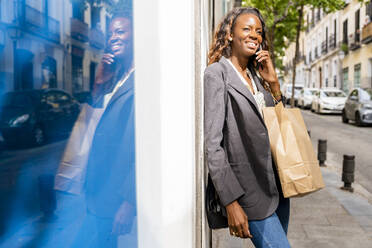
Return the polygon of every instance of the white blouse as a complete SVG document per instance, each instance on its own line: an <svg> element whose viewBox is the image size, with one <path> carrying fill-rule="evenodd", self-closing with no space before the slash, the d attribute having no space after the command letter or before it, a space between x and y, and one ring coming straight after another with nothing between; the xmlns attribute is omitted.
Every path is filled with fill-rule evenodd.
<svg viewBox="0 0 372 248"><path fill-rule="evenodd" d="M249 69L247 67L246 72L252 83L253 89L253 93L251 90L248 84L248 83L239 72L232 63L229 58L228 60L230 64L238 75L242 82L249 90L254 98L259 109L260 114L263 115L263 108L266 107L264 96L264 95L262 92L258 91L256 83Z"/></svg>

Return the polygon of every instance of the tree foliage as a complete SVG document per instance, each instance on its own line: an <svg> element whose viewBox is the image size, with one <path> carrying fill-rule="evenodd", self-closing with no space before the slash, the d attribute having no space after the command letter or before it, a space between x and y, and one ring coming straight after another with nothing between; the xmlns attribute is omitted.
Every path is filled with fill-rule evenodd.
<svg viewBox="0 0 372 248"><path fill-rule="evenodd" d="M284 55L285 50L289 45L289 44L295 40L297 31L296 29L298 21L299 9L301 5L308 6L315 8L321 8L328 13L341 9L345 4L343 0L243 0L242 6L250 6L258 8L265 18L267 27L269 43L273 44L270 47L273 52L272 56L275 66L279 69L283 70L282 58ZM304 22L301 29L302 31L304 28Z"/></svg>

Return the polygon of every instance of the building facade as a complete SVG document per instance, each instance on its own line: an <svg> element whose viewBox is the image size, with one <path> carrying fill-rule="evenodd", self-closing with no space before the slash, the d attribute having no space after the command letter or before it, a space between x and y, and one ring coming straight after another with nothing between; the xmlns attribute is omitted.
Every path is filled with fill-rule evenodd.
<svg viewBox="0 0 372 248"><path fill-rule="evenodd" d="M372 25L371 21L372 13L372 3L370 0L369 4L363 5L359 1L353 0L343 9L341 18L342 24L342 42L343 46L342 75L343 82L342 89L347 92L357 87L372 87Z"/></svg>
<svg viewBox="0 0 372 248"><path fill-rule="evenodd" d="M16 0L12 1L1 1L0 16L0 91L5 92L15 90L49 88L60 88L72 93L90 90L94 82L95 70L99 62L105 43L105 31L107 16L106 8L102 5L91 6L83 1L73 0L62 0L58 1L44 0Z"/></svg>
<svg viewBox="0 0 372 248"><path fill-rule="evenodd" d="M296 84L302 84L306 87L323 88L338 88L348 92L351 88L359 86L367 87L371 87L371 61L372 53L370 39L371 41L371 26L368 25L371 14L371 3L363 5L356 0L349 2L342 10L332 13L327 14L321 9L317 9L305 7L304 22L306 26L306 31L300 33L300 57L296 64ZM286 68L286 81L293 82L291 78L295 44L290 44L286 52L285 62Z"/></svg>

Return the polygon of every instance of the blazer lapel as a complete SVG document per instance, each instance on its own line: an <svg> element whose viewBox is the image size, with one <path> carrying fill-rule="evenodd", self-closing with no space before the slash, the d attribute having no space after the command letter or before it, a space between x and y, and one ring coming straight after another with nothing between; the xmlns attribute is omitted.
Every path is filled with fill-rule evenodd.
<svg viewBox="0 0 372 248"><path fill-rule="evenodd" d="M106 109L107 108L118 98L125 93L130 90L134 87L134 72L131 73L131 74L124 84L120 87L119 88L114 94L107 105Z"/></svg>
<svg viewBox="0 0 372 248"><path fill-rule="evenodd" d="M232 66L227 60L226 58L222 56L219 62L223 64L227 71L226 78L227 83L244 96L253 104L258 115L261 117L258 106L252 94L248 88L244 85L237 73Z"/></svg>
<svg viewBox="0 0 372 248"><path fill-rule="evenodd" d="M275 105L272 97L271 93L266 90L261 83L261 81L255 71L251 68L250 69L250 70L255 81L258 89L258 91L262 92L264 94L264 98L265 100L266 106L273 106Z"/></svg>

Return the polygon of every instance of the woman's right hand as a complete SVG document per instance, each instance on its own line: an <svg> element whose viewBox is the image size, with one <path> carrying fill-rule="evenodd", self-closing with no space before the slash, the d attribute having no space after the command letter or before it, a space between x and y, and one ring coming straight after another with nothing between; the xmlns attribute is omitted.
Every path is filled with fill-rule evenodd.
<svg viewBox="0 0 372 248"><path fill-rule="evenodd" d="M226 206L226 208L230 233L230 235L235 236L242 238L250 238L254 237L250 234L249 228L248 219L245 213L240 205L237 201L235 201Z"/></svg>
<svg viewBox="0 0 372 248"><path fill-rule="evenodd" d="M114 55L109 53L104 53L101 62L98 67L97 70L96 83L99 84L105 83L110 80L111 80L114 74L115 68L115 66Z"/></svg>

